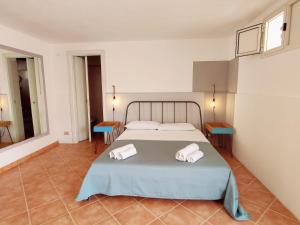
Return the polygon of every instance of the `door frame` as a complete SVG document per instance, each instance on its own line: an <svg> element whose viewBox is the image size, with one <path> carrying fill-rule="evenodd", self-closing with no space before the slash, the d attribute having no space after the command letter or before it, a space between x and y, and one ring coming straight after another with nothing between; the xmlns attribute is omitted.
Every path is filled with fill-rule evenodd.
<svg viewBox="0 0 300 225"><path fill-rule="evenodd" d="M76 50L74 51L67 51L68 62L69 74L69 80L70 86L69 90L70 102L71 127L71 133L72 143L77 143L79 142L78 133L78 115L77 110L76 95L75 76L73 64L73 57L75 56L79 56L83 57L88 56L93 56L98 55L100 56L101 70L101 74L102 96L102 100L103 120L107 119L106 118L106 94L105 96L106 90L106 78L105 57L105 52L102 50Z"/></svg>

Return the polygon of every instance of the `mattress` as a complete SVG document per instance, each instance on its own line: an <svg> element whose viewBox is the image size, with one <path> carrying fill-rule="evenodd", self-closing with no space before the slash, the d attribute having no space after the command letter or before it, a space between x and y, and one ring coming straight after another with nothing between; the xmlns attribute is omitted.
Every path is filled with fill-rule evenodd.
<svg viewBox="0 0 300 225"><path fill-rule="evenodd" d="M249 214L240 205L238 201L238 191L234 176L230 168L226 162L206 139L200 131L186 131L182 132L166 131L133 131L127 130L104 152L93 162L84 180L77 198L78 201L84 200L95 194L136 196L156 198L179 199L190 199L215 200L224 199L224 207L230 214L234 218L238 220L245 220L249 219ZM204 154L203 158L193 164L185 162L175 160L175 152L191 143L197 143ZM125 160L114 160L109 158L109 151L115 148L123 146L130 143L134 144L137 150L138 154ZM179 139L174 139L177 135Z"/></svg>

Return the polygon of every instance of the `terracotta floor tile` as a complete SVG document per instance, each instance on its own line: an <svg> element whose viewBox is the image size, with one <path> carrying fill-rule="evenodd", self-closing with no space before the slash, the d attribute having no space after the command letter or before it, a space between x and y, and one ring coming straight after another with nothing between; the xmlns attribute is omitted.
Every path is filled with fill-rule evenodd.
<svg viewBox="0 0 300 225"><path fill-rule="evenodd" d="M239 194L244 193L246 190L247 192L248 187L249 189L249 184L245 184L238 181L237 180L238 190Z"/></svg>
<svg viewBox="0 0 300 225"><path fill-rule="evenodd" d="M56 200L56 201L51 202L36 208L30 210L30 214L31 220L33 225L43 223L60 216L66 214L67 212L63 204L60 200Z"/></svg>
<svg viewBox="0 0 300 225"><path fill-rule="evenodd" d="M0 196L0 204L6 204L4 203L13 199L23 197L24 195L23 190L21 185L14 185L16 186L8 187L4 187L0 186L1 187Z"/></svg>
<svg viewBox="0 0 300 225"><path fill-rule="evenodd" d="M172 200L164 199L160 199L146 198L142 200L141 203L155 215L157 216L161 216L161 215L169 210L178 204Z"/></svg>
<svg viewBox="0 0 300 225"><path fill-rule="evenodd" d="M279 214L270 210L269 209L260 221L259 220L259 225L299 225L300 223Z"/></svg>
<svg viewBox="0 0 300 225"><path fill-rule="evenodd" d="M19 197L8 201L3 205L0 206L0 221L5 219L6 218L11 217L24 212L26 211L26 206L24 197Z"/></svg>
<svg viewBox="0 0 300 225"><path fill-rule="evenodd" d="M195 225L200 224L204 221L203 220L200 216L197 216L193 214L182 206L178 206L170 212L165 215L161 217L161 219L165 224L170 225Z"/></svg>
<svg viewBox="0 0 300 225"><path fill-rule="evenodd" d="M212 224L206 221L207 222L205 222L201 225L212 225Z"/></svg>
<svg viewBox="0 0 300 225"><path fill-rule="evenodd" d="M47 180L34 182L29 184L24 184L25 193L27 194L29 193L33 193L44 190L48 190L50 186L51 188L52 186L52 185L49 180L48 178Z"/></svg>
<svg viewBox="0 0 300 225"><path fill-rule="evenodd" d="M229 156L225 156L224 158L229 165L230 165L231 169L234 169L232 170L239 168L237 167L241 166L241 163L235 158L230 155Z"/></svg>
<svg viewBox="0 0 300 225"><path fill-rule="evenodd" d="M119 225L116 220L111 217L107 218L109 219L104 219L106 220L99 222L101 223L97 223L94 225Z"/></svg>
<svg viewBox="0 0 300 225"><path fill-rule="evenodd" d="M250 184L253 179L256 178L243 166L238 167L237 169L233 170L234 174L238 183L239 182L246 184Z"/></svg>
<svg viewBox="0 0 300 225"><path fill-rule="evenodd" d="M242 205L247 211L251 216L251 220L255 222L257 222L257 221L264 211L265 211L266 207L261 206L254 203L253 202L243 198L240 198L240 202Z"/></svg>
<svg viewBox="0 0 300 225"><path fill-rule="evenodd" d="M54 155L54 159L48 160L46 160L43 164L43 166L46 170L57 167L62 168L65 166L67 166L63 160L60 160L62 159L58 156L60 155L56 155L55 157Z"/></svg>
<svg viewBox="0 0 300 225"><path fill-rule="evenodd" d="M88 168L84 168L70 167L69 171L72 173L78 174L76 175L83 179L87 173L88 172Z"/></svg>
<svg viewBox="0 0 300 225"><path fill-rule="evenodd" d="M161 220L158 219L149 224L150 225L164 225L163 221L162 223Z"/></svg>
<svg viewBox="0 0 300 225"><path fill-rule="evenodd" d="M61 174L54 176L51 177L51 179L53 182L55 186L57 186L63 183L69 182L73 182L73 181L78 179L78 176L74 173L70 173L68 174Z"/></svg>
<svg viewBox="0 0 300 225"><path fill-rule="evenodd" d="M21 182L20 177L19 175L13 176L15 175L6 176L2 176L6 174L5 173L1 176L0 177L0 185L2 190L5 189L9 189L16 186L21 186Z"/></svg>
<svg viewBox="0 0 300 225"><path fill-rule="evenodd" d="M95 202L93 203L71 211L72 216L77 223L77 224L82 225L88 225L98 223L110 217L109 213L105 210L103 206L102 206L97 202Z"/></svg>
<svg viewBox="0 0 300 225"><path fill-rule="evenodd" d="M78 224L95 224L110 225L118 224L116 218L112 217L108 211L117 216L125 223L141 223L151 218L149 222L153 225L162 225L162 220L154 219L152 215L161 216L165 223L174 225L179 224L198 224L213 214L210 220L201 225L218 225L253 224L253 222L238 222L232 219L224 210L221 204L210 201L166 200L120 196L112 197L104 195L95 195L88 201L76 202L75 198L78 193L82 180L91 164L99 154L94 154L94 145L86 141L78 144L63 144L41 155L23 163L19 166L0 174L0 224L28 225L28 219L22 184L23 183L33 225L41 223L50 224L73 224L72 218L67 213L65 206L70 210L75 220L75 216ZM233 170L237 181L241 203L251 215L253 221L257 221L269 204L273 203L258 225L283 224L283 225L298 224L298 220L277 200L272 203L275 198L237 159L233 158L225 151L221 149L221 153ZM107 146L98 144L99 152L103 152ZM183 206L175 206L181 203ZM58 198L62 196L62 201Z"/></svg>
<svg viewBox="0 0 300 225"><path fill-rule="evenodd" d="M29 221L27 212L24 212L24 213L11 217L10 217L3 221L2 222L0 218L0 225L29 225Z"/></svg>
<svg viewBox="0 0 300 225"><path fill-rule="evenodd" d="M14 167L16 168L8 169L10 170L6 171L5 172L0 174L0 182L2 185L2 182L6 183L12 181L12 180L16 180L20 178L19 167Z"/></svg>
<svg viewBox="0 0 300 225"><path fill-rule="evenodd" d="M63 195L67 195L71 193L79 192L82 182L79 178L78 178L71 181L67 181L67 180L56 186L56 188L59 194L63 196Z"/></svg>
<svg viewBox="0 0 300 225"><path fill-rule="evenodd" d="M42 183L49 179L49 178L46 173L42 173L44 174L35 175L23 176L22 174L22 180L24 185L27 185L33 183Z"/></svg>
<svg viewBox="0 0 300 225"><path fill-rule="evenodd" d="M42 166L42 163L39 158L34 158L26 162L23 162L22 165L21 163L19 167L20 167L21 172L23 172L27 170L35 169L40 168L41 170Z"/></svg>
<svg viewBox="0 0 300 225"><path fill-rule="evenodd" d="M250 178L241 176L237 176L235 177L236 179L237 184L239 184L250 185L250 184L253 180L253 178Z"/></svg>
<svg viewBox="0 0 300 225"><path fill-rule="evenodd" d="M283 204L278 200L277 200L271 205L270 209L279 213L297 221L297 219Z"/></svg>
<svg viewBox="0 0 300 225"><path fill-rule="evenodd" d="M40 190L42 191L26 193L27 202L29 209L40 206L41 205L55 200L59 198L58 194L56 192L52 186L48 186L48 188Z"/></svg>
<svg viewBox="0 0 300 225"><path fill-rule="evenodd" d="M76 192L72 194L63 195L62 199L66 205L69 210L70 210L81 207L85 205L89 204L96 201L97 200L96 196L93 196L88 199L89 200L85 200L78 202L76 201L76 197L78 193Z"/></svg>
<svg viewBox="0 0 300 225"><path fill-rule="evenodd" d="M199 215L203 218L206 219L219 209L223 206L222 205L220 202L214 201L209 201L193 200L189 200L184 202L183 201L182 205L188 208L194 212Z"/></svg>
<svg viewBox="0 0 300 225"><path fill-rule="evenodd" d="M64 164L60 166L51 167L46 170L49 175L50 176L63 175L67 176L69 175L71 171L69 167L65 164Z"/></svg>
<svg viewBox="0 0 300 225"><path fill-rule="evenodd" d="M136 225L147 224L156 218L141 205L137 203L124 210L120 212L115 215L116 219L123 225Z"/></svg>
<svg viewBox="0 0 300 225"><path fill-rule="evenodd" d="M260 191L269 192L269 191L259 180L255 179L249 186L249 189Z"/></svg>
<svg viewBox="0 0 300 225"><path fill-rule="evenodd" d="M274 199L275 197L269 192L264 192L250 189L246 189L248 190L240 194L240 196L248 200L255 202L256 204L264 207L269 205Z"/></svg>
<svg viewBox="0 0 300 225"><path fill-rule="evenodd" d="M225 210L226 209L222 209L218 212L207 221L213 225L253 225L255 224L251 221L237 221L232 218Z"/></svg>
<svg viewBox="0 0 300 225"><path fill-rule="evenodd" d="M105 207L107 209L113 214L114 214L119 211L124 209L132 204L133 204L136 202L134 198L133 197L121 196L116 196L112 197L108 197L102 200L101 202Z"/></svg>
<svg viewBox="0 0 300 225"><path fill-rule="evenodd" d="M65 215L61 217L56 218L53 220L48 221L42 225L72 225L74 224L72 220L68 214L66 215Z"/></svg>
<svg viewBox="0 0 300 225"><path fill-rule="evenodd" d="M43 169L45 168L39 167L31 167L29 168L24 169L22 170L21 168L21 174L23 178L38 176L41 176L46 175L46 170Z"/></svg>

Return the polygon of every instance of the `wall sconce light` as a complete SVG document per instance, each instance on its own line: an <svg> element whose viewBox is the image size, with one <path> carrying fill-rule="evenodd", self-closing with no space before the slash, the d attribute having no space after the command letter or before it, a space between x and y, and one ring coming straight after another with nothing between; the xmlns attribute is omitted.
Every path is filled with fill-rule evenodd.
<svg viewBox="0 0 300 225"><path fill-rule="evenodd" d="M213 97L211 105L213 110L213 115L214 123L216 121L215 116L216 101L215 94L216 90L215 92L215 84L213 84Z"/></svg>
<svg viewBox="0 0 300 225"><path fill-rule="evenodd" d="M115 108L116 102L115 89L115 85L111 86L113 87L113 121L115 120L114 116L115 117L114 113L115 115Z"/></svg>

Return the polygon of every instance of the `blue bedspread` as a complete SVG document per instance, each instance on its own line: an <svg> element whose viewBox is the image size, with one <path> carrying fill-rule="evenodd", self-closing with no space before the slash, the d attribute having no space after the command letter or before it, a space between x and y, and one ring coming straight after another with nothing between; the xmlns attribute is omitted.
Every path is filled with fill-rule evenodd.
<svg viewBox="0 0 300 225"><path fill-rule="evenodd" d="M138 140L121 140L115 142L102 154L93 162L87 174L84 179L80 192L77 197L77 201L84 200L95 194L138 196L156 198L179 199L190 199L213 200L224 199L224 207L231 216L237 220L248 220L250 216L239 203L238 198L238 191L234 175L226 162L213 147L211 144L203 142L197 143L204 153L204 157L195 163L180 162L175 159L175 153L180 149L191 143L187 141L160 141ZM114 160L109 158L109 151L115 148L125 145L129 143L133 143L137 150L138 154L125 160Z"/></svg>

